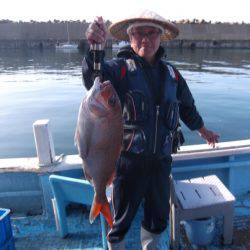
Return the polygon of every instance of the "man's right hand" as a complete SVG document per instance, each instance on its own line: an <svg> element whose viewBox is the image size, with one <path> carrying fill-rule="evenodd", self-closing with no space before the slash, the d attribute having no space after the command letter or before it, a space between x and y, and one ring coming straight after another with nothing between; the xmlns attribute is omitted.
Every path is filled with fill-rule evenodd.
<svg viewBox="0 0 250 250"><path fill-rule="evenodd" d="M106 41L107 31L107 30L102 17L96 17L96 18L93 23L91 23L87 29L85 34L87 40L90 45L95 44L102 44L104 48L104 46Z"/></svg>

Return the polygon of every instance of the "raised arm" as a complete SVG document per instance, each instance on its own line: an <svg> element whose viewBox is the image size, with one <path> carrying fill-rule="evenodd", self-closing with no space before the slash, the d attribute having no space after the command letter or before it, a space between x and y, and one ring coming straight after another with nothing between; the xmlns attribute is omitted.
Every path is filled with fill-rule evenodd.
<svg viewBox="0 0 250 250"><path fill-rule="evenodd" d="M122 61L121 59L115 59L108 61L105 60L105 53L102 49L101 56L101 71L103 80L110 80L113 85L117 89L121 73ZM106 40L107 30L102 17L97 17L94 22L90 24L86 32L86 36L89 46L90 46L96 43L101 45L104 50ZM83 83L87 89L90 89L93 84L94 79L93 58L93 51L89 50L83 60L82 65L82 69Z"/></svg>

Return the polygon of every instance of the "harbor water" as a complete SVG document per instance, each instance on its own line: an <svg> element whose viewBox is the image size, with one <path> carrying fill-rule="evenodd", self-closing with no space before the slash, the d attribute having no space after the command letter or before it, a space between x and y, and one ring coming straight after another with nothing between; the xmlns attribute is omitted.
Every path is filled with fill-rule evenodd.
<svg viewBox="0 0 250 250"><path fill-rule="evenodd" d="M74 132L80 103L86 91L82 84L81 65L83 55L77 52L68 53L51 50L0 50L0 158L15 157L30 157L36 155L32 126L33 122L39 119L50 119L56 154L76 154L77 150L74 144ZM250 139L250 50L232 50L228 49L220 50L189 50L167 49L167 60L176 66L186 79L195 99L197 107L205 122L207 127L219 133L221 141ZM182 125L187 145L192 144L199 144L204 142L196 132L192 132ZM112 51L106 51L107 58L112 58Z"/></svg>

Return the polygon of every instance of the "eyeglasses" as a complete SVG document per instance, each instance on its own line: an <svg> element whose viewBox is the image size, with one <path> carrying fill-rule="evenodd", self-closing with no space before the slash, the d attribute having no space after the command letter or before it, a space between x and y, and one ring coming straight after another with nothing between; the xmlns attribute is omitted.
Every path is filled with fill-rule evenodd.
<svg viewBox="0 0 250 250"><path fill-rule="evenodd" d="M134 31L136 32L132 32L131 35L135 37L137 39L141 39L145 37L147 37L147 38L152 40L157 38L161 33L158 31L151 31L147 32L139 31Z"/></svg>

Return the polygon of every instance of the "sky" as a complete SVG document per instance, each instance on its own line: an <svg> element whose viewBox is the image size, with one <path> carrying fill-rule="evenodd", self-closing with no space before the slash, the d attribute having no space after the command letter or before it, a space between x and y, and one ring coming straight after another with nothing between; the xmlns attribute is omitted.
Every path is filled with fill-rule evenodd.
<svg viewBox="0 0 250 250"><path fill-rule="evenodd" d="M183 19L187 19L191 20L196 19L217 22L215 21L228 22L241 22L250 23L250 0L181 0L125 0L121 1L113 0L95 0L72 0L68 1L62 0L39 0L0 0L0 19L7 19L15 21L28 21L33 20L37 21L60 20L81 20L92 21L97 16L103 16L104 20L116 21L131 15L145 9L152 10L167 19L174 21L178 21Z"/></svg>

